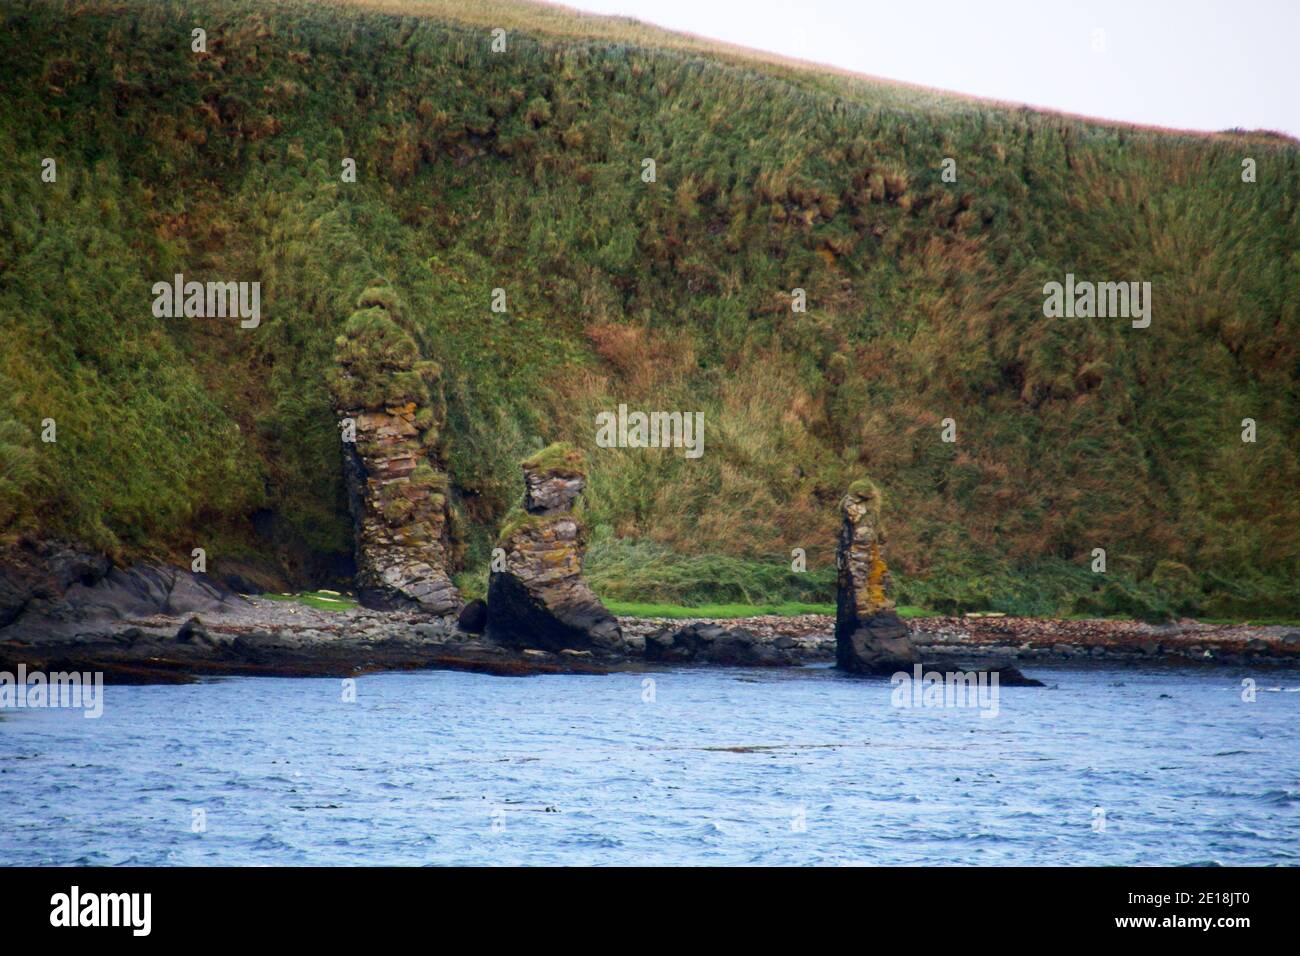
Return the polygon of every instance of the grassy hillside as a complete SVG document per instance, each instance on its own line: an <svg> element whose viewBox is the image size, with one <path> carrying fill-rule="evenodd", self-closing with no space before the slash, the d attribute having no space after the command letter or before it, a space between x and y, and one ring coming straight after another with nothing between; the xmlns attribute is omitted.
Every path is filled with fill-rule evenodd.
<svg viewBox="0 0 1300 956"><path fill-rule="evenodd" d="M1278 136L1184 136L1017 110L803 67L632 24L498 0L463 14L450 2L265 3L236 0L16 0L0 11L0 535L45 534L86 541L126 558L147 554L278 557L312 583L351 543L326 376L336 335L369 281L383 278L442 376L449 412L447 448L471 591L480 583L496 525L521 491L517 460L553 440L571 440L589 455L592 580L618 601L823 602L831 596L838 496L864 472L886 489L892 560L904 601L936 608L1282 615L1300 609L1300 218L1300 148ZM1044 319L1042 286L1070 272L1085 280L1150 280L1155 300L1148 330L1121 319ZM617 407L705 412L705 452L595 448L594 415ZM188 279L262 282L262 321L154 318L150 287L179 271ZM1092 548L1107 549L1108 574L1090 572ZM509 29L507 52L491 52L494 26ZM794 547L808 552L808 573L789 571ZM1240 182L1244 156L1257 160L1258 182ZM193 28L207 30L207 53L191 52ZM1240 441L1244 417L1257 421L1258 442ZM958 442L940 441L942 419L956 420ZM944 157L957 160L957 183L940 180ZM793 288L807 290L807 313L791 311ZM57 182L42 182L42 158L57 160ZM43 419L56 420L57 443L40 441ZM343 158L356 159L356 183L340 180ZM505 289L508 313L490 310L494 288ZM657 182L641 181L644 158L655 159Z"/></svg>

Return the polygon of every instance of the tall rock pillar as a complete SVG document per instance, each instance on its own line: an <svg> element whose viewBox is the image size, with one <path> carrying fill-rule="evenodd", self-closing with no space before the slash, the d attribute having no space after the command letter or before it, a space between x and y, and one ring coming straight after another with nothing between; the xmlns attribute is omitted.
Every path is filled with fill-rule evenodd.
<svg viewBox="0 0 1300 956"><path fill-rule="evenodd" d="M495 558L489 580L487 630L489 638L506 643L555 651L566 649L605 651L621 650L622 636L618 623L581 577L586 538L580 516L574 512L577 497L586 484L582 454L565 444L555 444L522 463L525 488L522 504L505 517L498 544L504 553L499 565Z"/></svg>
<svg viewBox="0 0 1300 956"><path fill-rule="evenodd" d="M895 612L894 603L887 595L888 573L884 557L885 536L880 514L882 498L877 487L867 478L852 483L841 503L842 523L837 552L838 568L836 634L838 668L858 673L891 674L920 660L907 627Z"/></svg>
<svg viewBox="0 0 1300 956"><path fill-rule="evenodd" d="M419 609L442 615L455 612L462 601L449 576L454 553L451 541L447 478L436 455L444 412L436 364L421 360L417 342L397 321L392 290L381 286L366 289L336 342L335 363L329 382L337 413L342 421L344 469L355 532L358 598L365 606L382 609Z"/></svg>

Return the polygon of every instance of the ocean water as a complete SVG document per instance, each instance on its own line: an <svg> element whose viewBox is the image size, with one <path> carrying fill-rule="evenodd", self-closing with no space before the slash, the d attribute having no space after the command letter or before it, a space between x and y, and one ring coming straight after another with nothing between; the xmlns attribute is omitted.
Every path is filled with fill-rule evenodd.
<svg viewBox="0 0 1300 956"><path fill-rule="evenodd" d="M1000 688L996 718L975 708L903 709L892 705L888 680L851 678L822 667L791 670L684 669L596 676L495 677L453 672L394 673L357 678L355 702L344 702L340 679L229 678L187 686L107 687L103 717L92 721L69 709L0 711L0 862L5 864L264 865L287 864L646 864L1300 864L1300 691L1300 672L1033 666L1046 688ZM1257 680L1256 700L1242 701L1242 676Z"/></svg>

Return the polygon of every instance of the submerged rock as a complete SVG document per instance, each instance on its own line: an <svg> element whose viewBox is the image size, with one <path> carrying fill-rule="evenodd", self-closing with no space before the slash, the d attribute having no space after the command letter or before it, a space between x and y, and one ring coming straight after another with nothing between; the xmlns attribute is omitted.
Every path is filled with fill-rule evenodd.
<svg viewBox="0 0 1300 956"><path fill-rule="evenodd" d="M586 484L582 456L569 446L556 444L523 462L525 493L521 506L506 516L498 544L505 554L500 569L495 561L488 585L487 634L493 641L555 651L567 649L615 652L624 646L619 624L581 578L585 536L580 516L574 510L577 497Z"/></svg>
<svg viewBox="0 0 1300 956"><path fill-rule="evenodd" d="M887 592L890 581L884 557L885 534L880 516L881 494L871 481L864 479L854 483L841 502L842 524L837 553L837 611L835 628L838 668L858 673L889 674L908 667L920 660L906 625L899 617Z"/></svg>
<svg viewBox="0 0 1300 956"><path fill-rule="evenodd" d="M396 321L392 292L383 286L366 289L338 339L330 385L342 426L344 469L355 534L357 594L362 605L380 610L419 609L438 614L455 613L461 598L450 577L455 551L450 530L449 483L438 456L444 413L436 364L421 360L416 340Z"/></svg>
<svg viewBox="0 0 1300 956"><path fill-rule="evenodd" d="M1025 675L1009 660L1001 659L959 659L941 662L931 659L925 666L948 673L954 672L996 675L1000 687L1045 687L1041 681Z"/></svg>

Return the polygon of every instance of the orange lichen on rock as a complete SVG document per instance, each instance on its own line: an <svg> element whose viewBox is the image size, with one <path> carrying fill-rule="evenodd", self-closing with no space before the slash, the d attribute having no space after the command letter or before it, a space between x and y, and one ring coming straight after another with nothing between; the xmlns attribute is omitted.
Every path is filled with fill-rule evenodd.
<svg viewBox="0 0 1300 956"><path fill-rule="evenodd" d="M842 526L837 554L838 576L836 629L838 666L847 670L870 673L889 673L918 659L906 626L895 613L894 603L888 594L889 577L884 555L885 536L880 516L882 495L868 478L853 482L841 503Z"/></svg>

